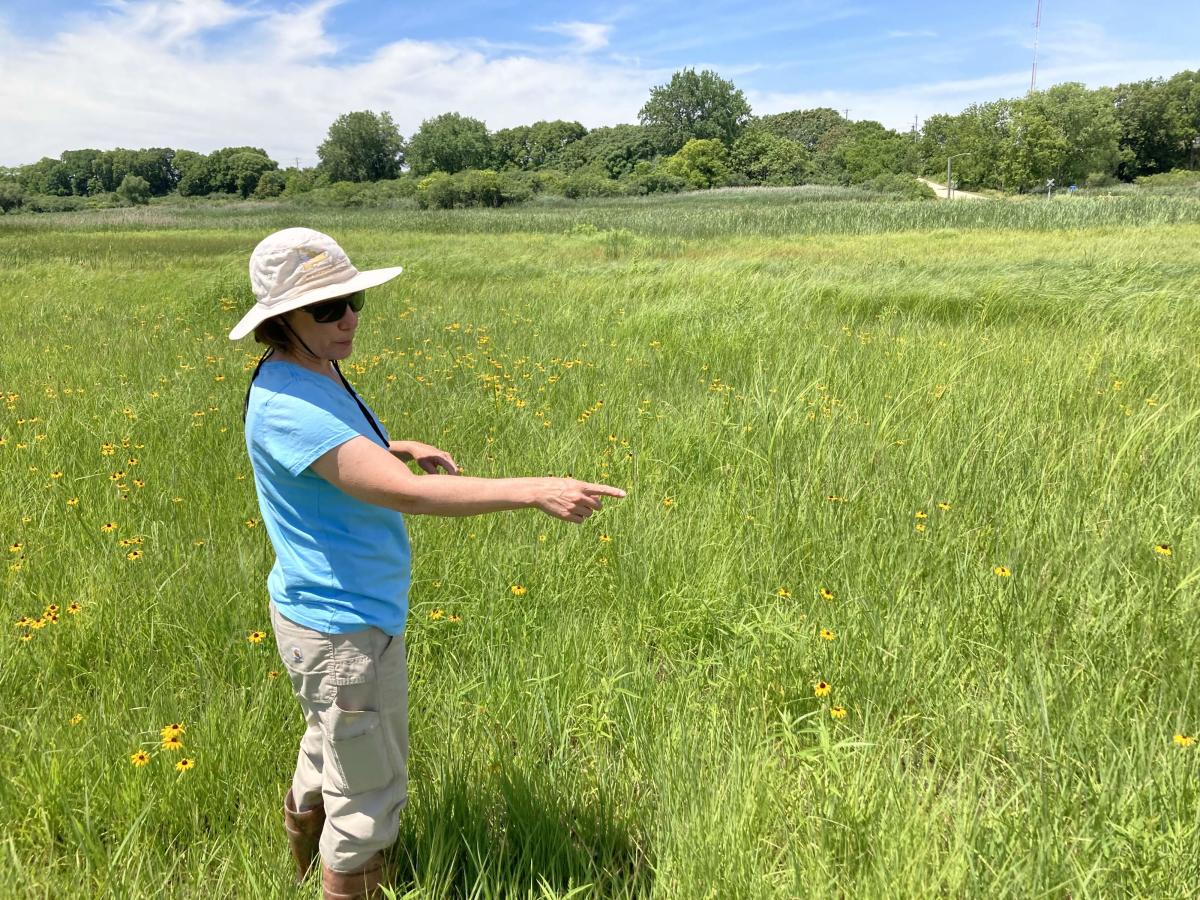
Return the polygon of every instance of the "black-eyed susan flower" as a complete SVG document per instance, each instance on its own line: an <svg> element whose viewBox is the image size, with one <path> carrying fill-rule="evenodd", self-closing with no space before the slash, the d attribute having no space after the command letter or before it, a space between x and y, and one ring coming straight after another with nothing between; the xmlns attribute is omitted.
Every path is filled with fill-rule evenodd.
<svg viewBox="0 0 1200 900"><path fill-rule="evenodd" d="M814 684L814 695L818 697L823 697L828 695L831 691L831 685L825 681L821 680Z"/></svg>
<svg viewBox="0 0 1200 900"><path fill-rule="evenodd" d="M69 725L76 726L82 723L84 717L81 713L76 713L69 719Z"/></svg>
<svg viewBox="0 0 1200 900"><path fill-rule="evenodd" d="M950 503L944 502L938 502L936 505L939 510L944 511L949 511L952 507Z"/></svg>
<svg viewBox="0 0 1200 900"><path fill-rule="evenodd" d="M928 514L922 510L917 510L914 514L914 518L921 520L928 518Z"/></svg>
<svg viewBox="0 0 1200 900"><path fill-rule="evenodd" d="M118 482L124 479L126 474L124 471L117 471L110 474L110 481Z"/></svg>
<svg viewBox="0 0 1200 900"><path fill-rule="evenodd" d="M1191 747L1195 745L1197 740L1195 736L1185 735L1181 733L1176 733L1173 739L1175 744L1181 747Z"/></svg>
<svg viewBox="0 0 1200 900"><path fill-rule="evenodd" d="M510 588L511 593L515 596L522 596L527 593L527 589L523 586L518 584L513 584Z"/></svg>
<svg viewBox="0 0 1200 900"><path fill-rule="evenodd" d="M66 504L69 507L77 507L79 503L79 498L77 497L67 499Z"/></svg>
<svg viewBox="0 0 1200 900"><path fill-rule="evenodd" d="M1166 557L1170 557L1173 553L1173 551L1169 544L1162 543L1155 545L1154 552L1159 555Z"/></svg>
<svg viewBox="0 0 1200 900"><path fill-rule="evenodd" d="M245 521L245 527L250 528L254 528L259 524L260 520L254 518L250 518Z"/></svg>
<svg viewBox="0 0 1200 900"><path fill-rule="evenodd" d="M828 600L833 600L835 595L830 589L823 587L819 588L819 595L821 599Z"/></svg>
<svg viewBox="0 0 1200 900"><path fill-rule="evenodd" d="M462 619L461 615L455 614L451 614L448 618L449 623L461 623Z"/></svg>
<svg viewBox="0 0 1200 900"><path fill-rule="evenodd" d="M183 747L183 743L181 737L177 735L173 735L168 737L163 738L161 742L161 749L171 751L180 751Z"/></svg>
<svg viewBox="0 0 1200 900"><path fill-rule="evenodd" d="M117 522L107 522L102 525L100 530L105 533L110 533L114 531L119 527Z"/></svg>
<svg viewBox="0 0 1200 900"><path fill-rule="evenodd" d="M791 595L790 591L784 586L780 586L776 592L777 596L783 599L790 599Z"/></svg>
<svg viewBox="0 0 1200 900"><path fill-rule="evenodd" d="M22 542L14 542L8 548L10 553L17 553L21 552L24 546Z"/></svg>
<svg viewBox="0 0 1200 900"><path fill-rule="evenodd" d="M28 627L32 629L37 630L44 628L48 623L44 617L39 618L31 621Z"/></svg>
<svg viewBox="0 0 1200 900"><path fill-rule="evenodd" d="M914 527L914 529L917 533L921 533L925 532L926 528L925 523L921 522L917 522Z"/></svg>
<svg viewBox="0 0 1200 900"><path fill-rule="evenodd" d="M1008 567L1001 565L993 566L993 573L999 577L1011 577L1011 571Z"/></svg>
<svg viewBox="0 0 1200 900"><path fill-rule="evenodd" d="M32 621L29 617L25 616L21 616L15 623L16 627L21 628L26 628L30 626Z"/></svg>
<svg viewBox="0 0 1200 900"><path fill-rule="evenodd" d="M269 680L273 680L277 679L280 673L278 670L272 670L267 673L267 677Z"/></svg>
<svg viewBox="0 0 1200 900"><path fill-rule="evenodd" d="M176 722L163 727L160 731L160 735L164 740L173 737L178 737L184 734L186 730L184 723Z"/></svg>
<svg viewBox="0 0 1200 900"><path fill-rule="evenodd" d="M823 640L833 642L836 638L836 633L828 628L820 628L819 635Z"/></svg>
<svg viewBox="0 0 1200 900"><path fill-rule="evenodd" d="M830 714L832 718L839 720L843 719L847 716L847 711L845 707L838 705L830 707Z"/></svg>
<svg viewBox="0 0 1200 900"><path fill-rule="evenodd" d="M43 613L47 615L51 614L55 614L59 612L60 608L58 604L51 603L46 606Z"/></svg>
<svg viewBox="0 0 1200 900"><path fill-rule="evenodd" d="M49 473L49 477L53 479L60 479L64 476L64 472L60 470L56 470Z"/></svg>
<svg viewBox="0 0 1200 900"><path fill-rule="evenodd" d="M675 501L672 497L668 496L663 498L662 503L664 507L669 507L673 506Z"/></svg>
<svg viewBox="0 0 1200 900"><path fill-rule="evenodd" d="M603 543L611 543L612 539L610 535L604 534L599 535L599 541Z"/></svg>
<svg viewBox="0 0 1200 900"><path fill-rule="evenodd" d="M149 763L150 759L150 755L144 750L138 750L130 756L131 763L136 767L142 767Z"/></svg>
<svg viewBox="0 0 1200 900"><path fill-rule="evenodd" d="M69 614L76 615L81 612L82 606L80 602L74 601L68 605L67 610L66 610Z"/></svg>
<svg viewBox="0 0 1200 900"><path fill-rule="evenodd" d="M265 632L257 630L250 633L247 637L248 642L255 644L261 643L266 636Z"/></svg>
<svg viewBox="0 0 1200 900"><path fill-rule="evenodd" d="M444 618L445 614L444 610L440 608L436 608L430 612L430 620L439 620Z"/></svg>
<svg viewBox="0 0 1200 900"><path fill-rule="evenodd" d="M195 763L194 759L185 757L180 759L175 766L176 770L182 773L190 770L195 767Z"/></svg>
<svg viewBox="0 0 1200 900"><path fill-rule="evenodd" d="M126 558L131 561L136 561L140 559L142 555L142 550L135 549L130 551L126 554Z"/></svg>

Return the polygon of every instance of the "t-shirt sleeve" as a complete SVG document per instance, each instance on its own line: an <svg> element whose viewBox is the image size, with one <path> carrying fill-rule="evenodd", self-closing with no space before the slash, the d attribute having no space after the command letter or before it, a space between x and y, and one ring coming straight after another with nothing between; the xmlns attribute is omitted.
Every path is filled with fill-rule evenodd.
<svg viewBox="0 0 1200 900"><path fill-rule="evenodd" d="M332 404L339 408L330 409L328 399L323 404L322 397L284 391L273 396L262 409L255 437L263 452L296 477L327 451L358 436L362 433L345 420L346 413L339 404ZM288 387L292 388L302 383L294 380Z"/></svg>

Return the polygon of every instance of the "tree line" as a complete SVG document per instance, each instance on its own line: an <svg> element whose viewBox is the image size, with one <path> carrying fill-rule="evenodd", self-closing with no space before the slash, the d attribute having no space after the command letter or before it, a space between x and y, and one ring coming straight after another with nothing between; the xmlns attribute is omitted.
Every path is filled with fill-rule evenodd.
<svg viewBox="0 0 1200 900"><path fill-rule="evenodd" d="M1018 98L972 105L957 115L931 115L920 130L897 132L871 120L851 121L828 107L755 116L741 89L710 70L683 69L663 85L654 86L635 123L588 129L578 122L553 120L491 131L482 120L450 112L428 119L405 141L388 112L356 111L337 117L317 151L318 165L283 169L260 147L229 147L207 154L167 148L72 151L0 172L0 211L25 205L33 210L147 202L150 198L175 193L186 197L229 196L270 198L325 191L350 197L361 185L387 182L386 196L413 196L421 206L498 205L548 191L570 197L639 194L730 185L867 184L886 191L917 196L928 192L911 176L940 174L951 155L960 186L1015 191L1039 190L1047 180L1096 186L1181 169L1196 169L1200 161L1200 71L1090 90L1079 83L1062 84Z"/></svg>

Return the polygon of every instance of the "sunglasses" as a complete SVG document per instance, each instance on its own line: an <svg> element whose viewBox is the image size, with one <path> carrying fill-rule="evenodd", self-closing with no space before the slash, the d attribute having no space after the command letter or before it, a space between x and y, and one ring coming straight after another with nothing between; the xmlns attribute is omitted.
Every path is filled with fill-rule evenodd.
<svg viewBox="0 0 1200 900"><path fill-rule="evenodd" d="M318 323L331 323L339 321L345 314L347 306L357 312L363 309L365 302L365 290L360 290L353 293L318 303L302 307Z"/></svg>

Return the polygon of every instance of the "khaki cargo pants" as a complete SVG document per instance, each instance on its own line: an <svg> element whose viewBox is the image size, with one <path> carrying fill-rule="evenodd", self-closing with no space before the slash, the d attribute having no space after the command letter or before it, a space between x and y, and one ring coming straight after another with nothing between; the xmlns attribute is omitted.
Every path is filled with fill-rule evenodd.
<svg viewBox="0 0 1200 900"><path fill-rule="evenodd" d="M404 636L392 636L375 627L344 634L323 634L288 620L271 603L271 614L277 646L307 723L292 783L293 798L300 811L324 802L326 820L319 845L323 864L334 871L351 872L362 868L375 853L392 845L398 835L400 814L407 798L407 675Z"/></svg>

